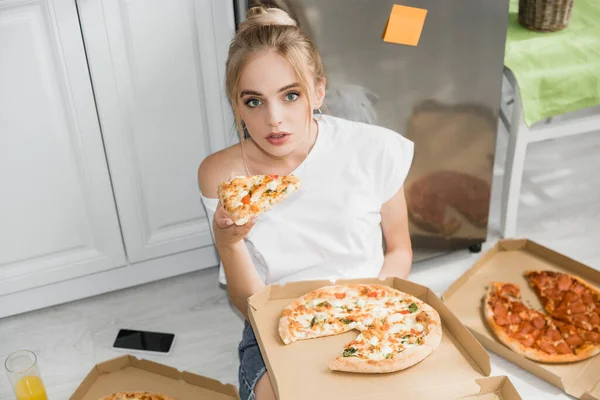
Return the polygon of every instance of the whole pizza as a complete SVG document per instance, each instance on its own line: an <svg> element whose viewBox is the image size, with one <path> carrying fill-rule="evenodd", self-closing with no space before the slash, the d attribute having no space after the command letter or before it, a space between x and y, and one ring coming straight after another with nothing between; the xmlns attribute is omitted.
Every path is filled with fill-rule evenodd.
<svg viewBox="0 0 600 400"><path fill-rule="evenodd" d="M147 392L137 391L124 391L122 392L118 392L101 398L98 400L175 400L174 398L163 394Z"/></svg>
<svg viewBox="0 0 600 400"><path fill-rule="evenodd" d="M438 312L426 303L411 295L385 285L369 284L352 284L327 286L310 292L296 300L282 311L279 323L279 334L285 345L296 341L340 334L354 329L360 332L356 338L345 345L337 358L330 363L329 368L333 370L363 373L386 373L405 369L425 359L439 346L442 338L442 326Z"/></svg>
<svg viewBox="0 0 600 400"><path fill-rule="evenodd" d="M484 312L487 323L498 339L514 351L530 359L542 362L557 363L580 361L600 353L600 296L599 291L580 278L569 274L550 271L527 271L525 275L544 307L546 313L534 309L522 303L519 285L512 283L492 281L484 298Z"/></svg>

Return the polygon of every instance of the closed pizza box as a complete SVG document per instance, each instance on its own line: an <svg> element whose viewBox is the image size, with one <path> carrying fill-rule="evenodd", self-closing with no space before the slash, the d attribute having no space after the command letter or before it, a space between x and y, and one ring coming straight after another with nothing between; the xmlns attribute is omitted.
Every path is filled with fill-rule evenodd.
<svg viewBox="0 0 600 400"><path fill-rule="evenodd" d="M360 399L397 400L401 394L404 398L433 399L452 399L480 394L482 389L477 380L488 377L491 371L489 355L482 346L440 299L428 288L409 281L397 278L388 278L384 280L370 279L338 280L334 284L353 284L360 283L381 284L390 286L419 298L437 310L442 320L443 332L441 345L426 359L405 370L383 374L362 374L333 371L328 368L330 362L340 355L345 345L359 335L356 330L333 336L298 341L284 346L278 332L278 325L281 311L295 299L313 290L333 284L328 280L293 282L283 285L275 284L269 285L249 299L249 319L253 328L271 380L279 400L312 399Z"/></svg>
<svg viewBox="0 0 600 400"><path fill-rule="evenodd" d="M526 358L514 352L499 341L488 327L483 315L483 301L489 281L506 281L520 285L523 302L538 310L543 310L541 303L523 275L526 270L549 270L566 272L580 277L596 287L600 287L600 272L583 264L530 240L524 239L512 239L510 240L501 240L491 249L482 255L472 268L465 272L442 296L445 304L469 329L484 347L516 364L548 382L562 389L568 394L577 398L583 398L585 392L588 400L600 399L600 391L592 389L600 379L600 355L579 362L559 364L540 363Z"/></svg>
<svg viewBox="0 0 600 400"><path fill-rule="evenodd" d="M225 384L215 380L184 371L182 372L174 368L147 360L137 358L130 355L126 355L97 364L82 382L70 398L70 400L95 400L119 391L144 391L155 392L171 396L177 400L195 400L199 399L214 400L240 400L236 386Z"/></svg>
<svg viewBox="0 0 600 400"><path fill-rule="evenodd" d="M481 388L480 393L472 396L463 397L459 400L521 400L521 397L508 377L504 376L500 376L498 377L494 377L484 378L477 381Z"/></svg>

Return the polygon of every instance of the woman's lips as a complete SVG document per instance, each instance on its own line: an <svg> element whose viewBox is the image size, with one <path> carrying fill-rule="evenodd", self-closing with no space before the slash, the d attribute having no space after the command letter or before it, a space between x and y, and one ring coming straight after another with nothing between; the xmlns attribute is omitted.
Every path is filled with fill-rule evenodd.
<svg viewBox="0 0 600 400"><path fill-rule="evenodd" d="M270 144L275 145L281 145L287 142L288 139L291 135L287 133L283 132L276 132L278 133L273 133L266 138L266 139Z"/></svg>

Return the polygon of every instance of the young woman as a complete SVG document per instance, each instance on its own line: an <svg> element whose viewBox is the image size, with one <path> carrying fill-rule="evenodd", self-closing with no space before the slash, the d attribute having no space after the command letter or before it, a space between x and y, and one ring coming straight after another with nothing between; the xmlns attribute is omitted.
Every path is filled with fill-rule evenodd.
<svg viewBox="0 0 600 400"><path fill-rule="evenodd" d="M235 114L240 143L208 156L200 166L198 174L203 203L212 222L212 232L221 263L220 281L225 284L232 303L246 318L240 349L239 385L241 398L262 400L275 398L253 331L247 320L247 300L267 284L299 280L395 276L405 278L409 274L412 257L403 184L412 162L413 143L391 130L321 114L326 84L323 65L315 46L283 10L272 8L252 8L232 41L226 66L226 90ZM273 174L284 175L294 173L302 181L301 189L258 218L242 226L233 225L217 198L217 184L237 175Z"/></svg>

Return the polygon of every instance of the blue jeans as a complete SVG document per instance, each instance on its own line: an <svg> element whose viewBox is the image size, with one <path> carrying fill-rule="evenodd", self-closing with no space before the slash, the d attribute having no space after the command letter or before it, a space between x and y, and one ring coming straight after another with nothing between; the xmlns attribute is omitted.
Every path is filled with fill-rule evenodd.
<svg viewBox="0 0 600 400"><path fill-rule="evenodd" d="M240 363L239 370L239 392L241 400L254 400L255 396L254 389L257 382L266 373L266 367L259 348L252 328L248 321L245 321L242 339L238 347Z"/></svg>

